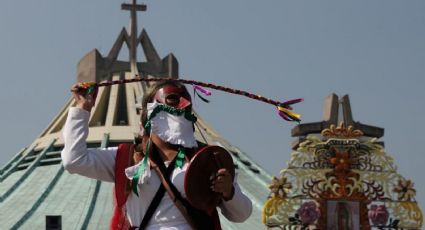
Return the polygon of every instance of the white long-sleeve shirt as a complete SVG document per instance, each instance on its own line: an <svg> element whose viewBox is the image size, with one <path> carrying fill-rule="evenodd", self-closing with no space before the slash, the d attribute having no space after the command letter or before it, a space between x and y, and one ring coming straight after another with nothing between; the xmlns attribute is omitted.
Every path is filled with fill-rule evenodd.
<svg viewBox="0 0 425 230"><path fill-rule="evenodd" d="M117 147L102 149L87 149L86 143L86 139L88 135L88 124L90 113L82 109L73 107L69 110L67 119L63 131L63 135L65 144L61 155L63 164L66 170L72 173L76 173L91 178L109 182L115 182L115 159L117 152ZM138 185L139 197L132 192L128 197L126 204L127 216L132 226L138 226L141 222L146 211L161 183L157 173L151 173L140 181ZM191 229L187 222L168 195L167 193L161 201L147 227L148 230L159 229ZM222 202L220 208L223 215L229 220L235 222L243 222L249 217L252 211L252 202L242 192L235 177L234 187L236 192L231 200ZM171 176L171 181L184 197L186 197L184 189L184 178L188 165L186 164L181 168L175 168ZM135 165L126 169L127 176L132 177Z"/></svg>

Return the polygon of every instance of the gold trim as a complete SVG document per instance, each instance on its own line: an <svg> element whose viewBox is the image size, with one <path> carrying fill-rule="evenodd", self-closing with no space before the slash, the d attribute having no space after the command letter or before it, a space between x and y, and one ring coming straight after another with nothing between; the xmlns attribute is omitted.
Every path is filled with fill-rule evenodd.
<svg viewBox="0 0 425 230"><path fill-rule="evenodd" d="M321 133L321 135L328 138L332 137L341 138L356 138L360 137L364 135L362 131L360 130L354 130L354 127L350 125L351 126L346 127L344 123L342 122L337 126L336 127L333 123L329 128L323 130Z"/></svg>

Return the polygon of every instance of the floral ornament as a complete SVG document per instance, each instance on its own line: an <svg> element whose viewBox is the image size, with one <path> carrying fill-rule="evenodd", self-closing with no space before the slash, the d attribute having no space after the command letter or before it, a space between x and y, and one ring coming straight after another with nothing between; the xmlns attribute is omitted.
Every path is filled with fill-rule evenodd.
<svg viewBox="0 0 425 230"><path fill-rule="evenodd" d="M348 152L336 152L336 153L335 157L331 158L330 161L331 164L335 165L335 171L340 172L349 170L350 165L351 161Z"/></svg>
<svg viewBox="0 0 425 230"><path fill-rule="evenodd" d="M325 129L321 132L322 136L330 138L330 137L345 138L356 138L360 137L364 135L362 131L360 130L354 130L354 127L350 125L351 126L346 127L343 121L337 126L336 127L333 123L329 128Z"/></svg>
<svg viewBox="0 0 425 230"><path fill-rule="evenodd" d="M389 217L389 213L385 205L372 205L368 213L369 218L374 225L385 225L387 222Z"/></svg>
<svg viewBox="0 0 425 230"><path fill-rule="evenodd" d="M274 176L273 175L272 182L269 186L269 188L271 191L271 195L272 197L285 198L287 194L292 187L291 183L287 181L287 178L283 176L279 178L278 178Z"/></svg>
<svg viewBox="0 0 425 230"><path fill-rule="evenodd" d="M312 201L308 201L308 202L303 203L297 211L297 216L298 214L300 221L304 224L308 224L306 225L313 224L320 216L320 210L317 205L316 202Z"/></svg>
<svg viewBox="0 0 425 230"><path fill-rule="evenodd" d="M401 201L411 201L411 199L415 197L416 193L416 190L412 187L414 187L414 183L410 180L405 180L404 178L400 178L402 179L399 179L398 184L393 190L394 192L398 193L398 200Z"/></svg>

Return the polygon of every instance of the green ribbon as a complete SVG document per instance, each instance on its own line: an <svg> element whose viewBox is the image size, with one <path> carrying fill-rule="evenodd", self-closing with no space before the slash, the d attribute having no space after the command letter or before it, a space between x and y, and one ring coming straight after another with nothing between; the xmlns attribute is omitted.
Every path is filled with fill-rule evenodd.
<svg viewBox="0 0 425 230"><path fill-rule="evenodd" d="M135 194L139 197L138 190L138 182L141 175L143 173L148 161L148 156L150 144L150 139L146 145L145 155L142 163L137 170L136 174L133 176L132 181L132 189Z"/></svg>
<svg viewBox="0 0 425 230"><path fill-rule="evenodd" d="M159 112L164 111L170 114L178 116L184 115L185 118L190 121L195 122L197 121L197 117L187 109L178 109L164 104L160 104L154 108L151 114L150 114L144 127L147 133L150 133L151 129L151 121Z"/></svg>
<svg viewBox="0 0 425 230"><path fill-rule="evenodd" d="M90 86L87 90L87 94L92 94L94 91L96 87L96 85L94 85Z"/></svg>
<svg viewBox="0 0 425 230"><path fill-rule="evenodd" d="M178 150L178 152L176 158L175 166L180 168L180 169L184 166L185 160L185 153L184 148L180 147Z"/></svg>
<svg viewBox="0 0 425 230"><path fill-rule="evenodd" d="M135 194L139 197L138 190L138 182L140 177L144 171L146 167L148 160L148 156L150 144L150 140L149 140L146 146L145 157L144 155L143 161L140 166L139 166L135 175L133 176L132 181L132 189ZM176 158L175 166L180 168L180 169L184 166L185 162L185 150L183 147L179 147L178 152Z"/></svg>

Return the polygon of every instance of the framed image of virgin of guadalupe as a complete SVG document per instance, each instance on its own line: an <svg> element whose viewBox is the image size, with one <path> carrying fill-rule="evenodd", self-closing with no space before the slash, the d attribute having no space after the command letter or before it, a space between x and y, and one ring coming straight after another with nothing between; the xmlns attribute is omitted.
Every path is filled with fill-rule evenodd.
<svg viewBox="0 0 425 230"><path fill-rule="evenodd" d="M329 200L331 201L327 201L327 229L332 230L360 230L360 206L359 202L355 201L333 200Z"/></svg>

